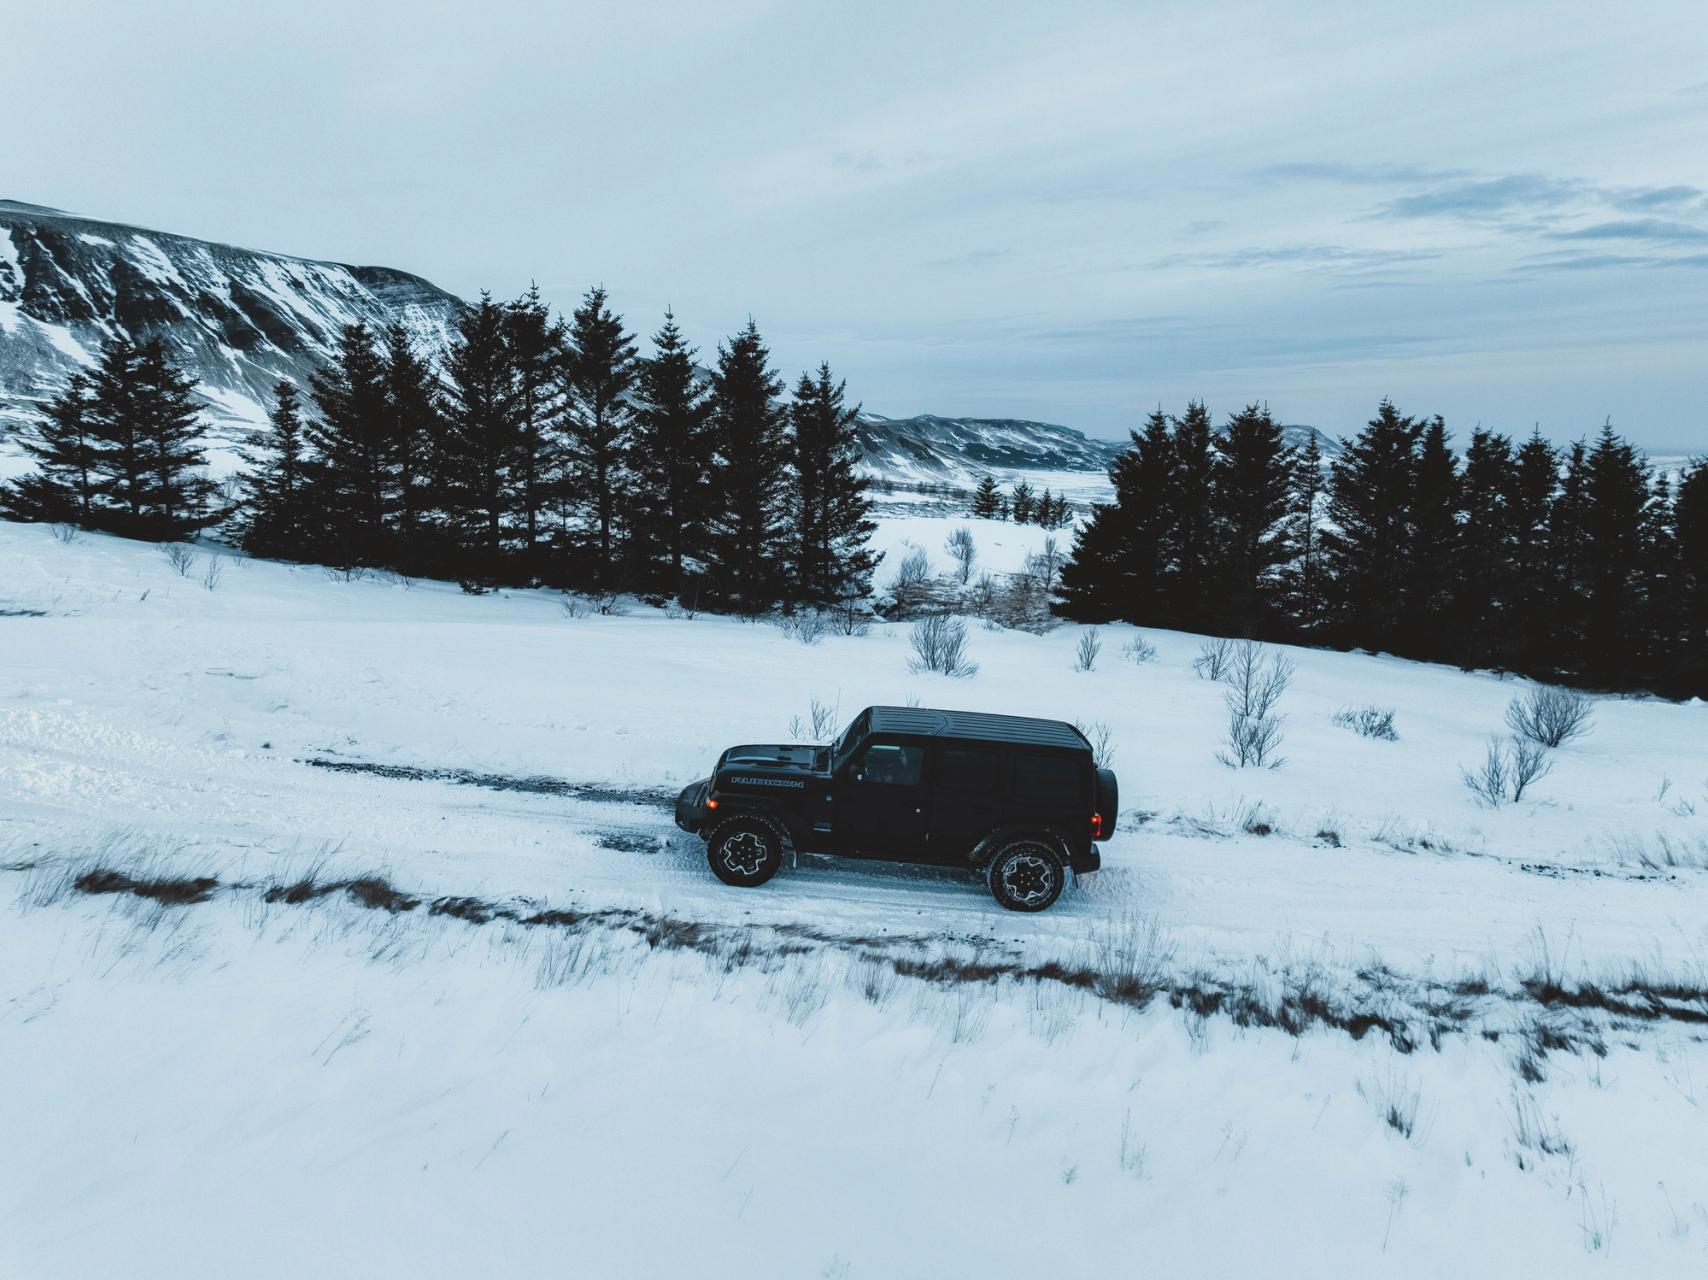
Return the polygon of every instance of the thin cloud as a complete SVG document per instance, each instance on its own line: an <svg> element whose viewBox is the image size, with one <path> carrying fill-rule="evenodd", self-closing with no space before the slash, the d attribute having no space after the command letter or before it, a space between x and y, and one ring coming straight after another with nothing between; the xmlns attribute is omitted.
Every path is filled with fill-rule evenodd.
<svg viewBox="0 0 1708 1280"><path fill-rule="evenodd" d="M1670 220L1650 218L1607 221L1568 231L1550 233L1552 238L1562 240L1636 240L1664 243L1682 244L1708 242L1708 228Z"/></svg>
<svg viewBox="0 0 1708 1280"><path fill-rule="evenodd" d="M1581 201L1592 189L1580 181L1556 178L1528 172L1487 179L1457 182L1386 201L1375 210L1375 216L1396 219L1444 216L1469 219L1485 219L1521 210L1560 209Z"/></svg>
<svg viewBox="0 0 1708 1280"><path fill-rule="evenodd" d="M1366 270L1413 264L1437 259L1442 255L1436 251L1369 249L1323 244L1256 246L1217 252L1168 255L1150 262L1152 268L1188 266L1222 270L1235 270L1271 266L1293 266L1316 269Z"/></svg>
<svg viewBox="0 0 1708 1280"><path fill-rule="evenodd" d="M1449 181L1466 176L1467 171L1460 169L1438 169L1402 164L1366 164L1323 161L1281 163L1253 170L1250 176L1260 182L1317 181L1336 182L1351 185L1385 185L1400 186Z"/></svg>

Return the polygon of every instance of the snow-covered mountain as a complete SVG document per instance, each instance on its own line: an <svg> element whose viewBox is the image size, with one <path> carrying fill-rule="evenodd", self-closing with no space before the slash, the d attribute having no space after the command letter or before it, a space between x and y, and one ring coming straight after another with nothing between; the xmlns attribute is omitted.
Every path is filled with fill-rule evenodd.
<svg viewBox="0 0 1708 1280"><path fill-rule="evenodd" d="M972 486L982 475L1027 472L1103 472L1127 442L1094 439L1066 426L1025 420L943 417L925 414L899 419L863 412L859 424L866 465L871 472L904 481Z"/></svg>
<svg viewBox="0 0 1708 1280"><path fill-rule="evenodd" d="M71 370L90 362L105 337L162 338L177 361L197 378L214 417L250 423L264 416L273 384L284 375L300 381L329 354L341 326L360 320L379 327L400 319L426 348L444 344L464 302L425 280L392 268L344 265L245 249L0 199L0 423L57 390Z"/></svg>

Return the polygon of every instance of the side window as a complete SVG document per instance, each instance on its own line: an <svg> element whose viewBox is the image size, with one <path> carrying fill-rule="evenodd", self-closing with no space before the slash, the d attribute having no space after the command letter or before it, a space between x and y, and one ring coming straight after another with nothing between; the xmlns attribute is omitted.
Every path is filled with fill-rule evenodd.
<svg viewBox="0 0 1708 1280"><path fill-rule="evenodd" d="M941 753L937 785L942 789L965 794L990 795L998 789L998 754L989 750L946 748Z"/></svg>
<svg viewBox="0 0 1708 1280"><path fill-rule="evenodd" d="M864 782L886 785L907 786L917 785L921 779L924 757L924 747L910 745L875 743L867 747L856 768L856 775Z"/></svg>
<svg viewBox="0 0 1708 1280"><path fill-rule="evenodd" d="M1072 761L1058 757L1030 755L1016 756L1014 775L1016 796L1023 800L1054 805L1072 805L1079 797L1079 771Z"/></svg>

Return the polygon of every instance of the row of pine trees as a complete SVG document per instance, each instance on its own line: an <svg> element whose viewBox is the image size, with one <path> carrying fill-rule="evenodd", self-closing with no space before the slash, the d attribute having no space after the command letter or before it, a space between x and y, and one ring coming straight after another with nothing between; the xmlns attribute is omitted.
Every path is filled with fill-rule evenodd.
<svg viewBox="0 0 1708 1280"><path fill-rule="evenodd" d="M669 312L644 359L602 289L592 289L567 320L552 315L535 290L504 305L486 296L464 313L440 367L422 357L401 324L380 333L352 324L305 391L281 381L268 428L248 437L240 492L224 505L203 476L202 428L192 404L194 382L171 368L158 343L109 342L90 376L78 375L54 401L31 449L39 469L4 495L8 513L161 540L180 539L221 523L254 555L456 578L471 587L528 583L673 597L747 612L787 605L828 606L865 597L876 560L853 409L827 365L801 377L788 398L753 322L722 344L709 377Z"/></svg>
<svg viewBox="0 0 1708 1280"><path fill-rule="evenodd" d="M1521 442L1479 427L1459 454L1441 418L1412 419L1384 400L1373 419L1326 467L1315 435L1301 448L1289 446L1266 407L1247 405L1215 430L1206 407L1195 402L1178 418L1154 412L1111 468L1115 501L1096 506L1063 570L1059 609L1070 617L1355 647L1621 689L1650 688L1677 695L1708 695L1708 463L1687 468L1677 489L1610 427L1561 451L1536 434Z"/></svg>
<svg viewBox="0 0 1708 1280"><path fill-rule="evenodd" d="M1064 495L1055 495L1047 486L1041 494L1036 493L1026 479L1018 480L1009 494L1002 493L994 477L987 474L981 478L970 499L968 510L972 517L1011 520L1021 524L1032 523L1050 529L1059 528L1071 522L1072 516L1069 500Z"/></svg>

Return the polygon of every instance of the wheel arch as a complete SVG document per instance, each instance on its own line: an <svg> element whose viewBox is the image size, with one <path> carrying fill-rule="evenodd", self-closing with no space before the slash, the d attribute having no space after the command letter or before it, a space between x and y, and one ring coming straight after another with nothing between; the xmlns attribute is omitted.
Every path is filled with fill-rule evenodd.
<svg viewBox="0 0 1708 1280"><path fill-rule="evenodd" d="M1064 833L1052 824L1037 822L1021 822L1002 825L995 828L976 844L972 853L971 864L975 869L983 870L1001 848L1015 840L1025 838L1041 839L1048 842L1061 859L1064 866L1068 866L1071 859L1071 850Z"/></svg>

